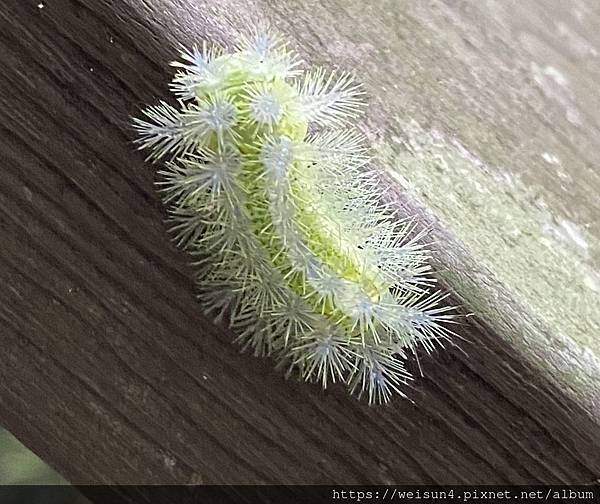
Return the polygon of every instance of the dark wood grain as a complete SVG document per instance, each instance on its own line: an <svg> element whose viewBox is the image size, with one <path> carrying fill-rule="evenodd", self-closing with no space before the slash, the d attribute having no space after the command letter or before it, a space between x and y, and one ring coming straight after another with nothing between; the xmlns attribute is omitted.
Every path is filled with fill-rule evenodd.
<svg viewBox="0 0 600 504"><path fill-rule="evenodd" d="M182 2L124 2L104 0L49 0L43 9L31 1L5 0L0 4L0 153L2 165L0 197L0 423L73 483L588 483L600 476L600 426L598 419L528 361L493 325L474 315L460 328L462 350L454 347L421 361L425 377L416 381L411 396L415 403L396 401L386 407L370 407L347 396L343 387L321 392L318 387L284 379L269 360L240 354L226 331L207 322L196 299L187 258L170 244L163 220L165 214L153 188L153 170L133 148L128 118L166 93L175 30L160 14L162 9L181 7ZM183 26L195 37L228 37L227 31L207 22L204 12L214 12L212 1L193 3L199 15ZM225 2L223 12L240 8L235 2ZM523 312L526 325L536 317Z"/></svg>

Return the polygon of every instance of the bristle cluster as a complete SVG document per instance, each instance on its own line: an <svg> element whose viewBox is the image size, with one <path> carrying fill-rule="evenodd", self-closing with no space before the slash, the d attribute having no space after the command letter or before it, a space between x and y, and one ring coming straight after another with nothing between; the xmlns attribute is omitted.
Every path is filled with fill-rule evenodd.
<svg viewBox="0 0 600 504"><path fill-rule="evenodd" d="M381 200L379 174L369 166L369 153L362 135L351 124L364 109L363 91L350 74L314 70L302 73L300 61L283 38L263 28L243 36L232 55L206 44L182 52L171 87L178 99L178 108L163 102L145 110L145 118L135 120L140 148L150 149L150 159L166 161L159 182L171 215L176 243L194 254L201 300L218 321L227 319L243 346L258 355L272 355L291 372L297 371L307 380L320 382L324 388L335 382L345 382L351 391L368 397L369 402L386 403L394 393L404 396L405 386L412 377L404 365L407 353L420 345L428 351L448 337L447 323L452 321L451 309L441 303L445 295L434 291L423 234L411 220L402 218Z"/></svg>

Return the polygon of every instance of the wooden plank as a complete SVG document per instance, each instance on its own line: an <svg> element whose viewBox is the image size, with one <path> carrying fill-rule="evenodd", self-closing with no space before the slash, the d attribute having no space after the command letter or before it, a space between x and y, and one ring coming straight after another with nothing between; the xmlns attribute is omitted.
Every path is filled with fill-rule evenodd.
<svg viewBox="0 0 600 504"><path fill-rule="evenodd" d="M597 368L578 359L579 344L566 342L560 349L579 381L566 382L555 362L543 374L538 363L552 353L542 350L563 341L559 331L549 331L541 315L523 307L507 287L495 282L492 271L475 260L455 236L436 224L435 233L445 241L437 260L459 277L441 276L461 303L472 287L497 309L494 317L468 316L460 332L466 343L421 361L425 377L417 381L411 394L415 403L396 401L388 407L370 407L347 396L344 389L335 387L324 393L318 387L284 379L269 360L239 354L226 331L205 321L197 304L186 257L170 244L163 222L164 212L153 188L153 170L132 147L129 120L144 105L165 96L174 43L200 37L230 42L242 17L261 9L302 45L306 59L356 66L375 99L366 127L376 141L404 100L420 100L406 108L419 119L416 108L450 129L452 118L427 105L430 88L416 89L385 107L385 89L398 78L402 54L379 59L379 41L375 38L365 47L359 37L373 37L379 25L382 37L398 29L400 39L419 33L420 46L412 46L417 59L434 27L419 24L419 9L394 2L374 2L365 7L358 30L354 24L358 2L224 2L65 0L42 3L7 0L0 5L0 59L4 70L0 82L0 149L4 166L0 191L0 347L0 422L73 483L588 483L600 475L600 427L597 414ZM426 221L432 217L402 192L397 200ZM510 131L502 130L498 142L509 142ZM582 142L591 137L578 130Z"/></svg>

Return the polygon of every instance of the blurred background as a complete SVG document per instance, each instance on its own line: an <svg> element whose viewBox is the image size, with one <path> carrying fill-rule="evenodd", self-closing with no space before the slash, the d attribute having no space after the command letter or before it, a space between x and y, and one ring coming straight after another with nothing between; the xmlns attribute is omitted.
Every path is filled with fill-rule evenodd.
<svg viewBox="0 0 600 504"><path fill-rule="evenodd" d="M0 485L16 485L39 484L56 485L65 484L64 480L38 457L31 452L6 430L0 429Z"/></svg>
<svg viewBox="0 0 600 504"><path fill-rule="evenodd" d="M0 428L0 486L9 485L14 487L2 489L0 504L82 504L87 502L82 496L63 479L60 475L24 446L6 430ZM26 485L65 485L56 488L54 492L42 492L40 487Z"/></svg>

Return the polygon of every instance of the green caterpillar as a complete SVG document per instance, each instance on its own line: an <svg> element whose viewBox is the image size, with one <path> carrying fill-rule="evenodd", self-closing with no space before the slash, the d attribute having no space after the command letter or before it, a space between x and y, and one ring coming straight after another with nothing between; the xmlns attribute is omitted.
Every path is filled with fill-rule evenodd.
<svg viewBox="0 0 600 504"><path fill-rule="evenodd" d="M150 150L149 160L165 160L159 183L172 220L176 242L196 257L200 298L218 322L226 318L245 348L251 348L255 355L272 355L291 372L297 370L306 381L319 381L324 388L337 381L346 383L352 393L367 394L369 403L386 403L394 393L405 397L404 389L411 377L404 364L408 353L421 344L428 352L452 334L446 325L454 319L450 307L442 305L444 294L433 289L428 252L422 241L424 235L410 219L403 219L381 200L379 174L369 166L369 152L363 137L351 124L364 110L363 89L348 73L301 70L302 63L283 38L264 27L242 36L232 55L206 44L183 52L170 88L178 98L178 109L164 102L144 110L145 119L134 119L140 148Z"/></svg>

